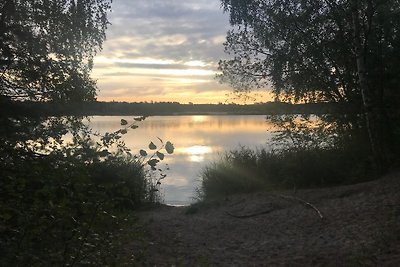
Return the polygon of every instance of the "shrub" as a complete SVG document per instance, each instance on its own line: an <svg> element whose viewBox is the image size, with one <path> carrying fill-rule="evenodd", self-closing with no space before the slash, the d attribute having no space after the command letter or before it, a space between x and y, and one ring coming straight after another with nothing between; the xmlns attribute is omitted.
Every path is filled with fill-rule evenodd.
<svg viewBox="0 0 400 267"><path fill-rule="evenodd" d="M75 120L77 131L72 132L74 142L67 144L62 141L62 135L66 132L67 122L56 124L47 119L40 127L28 125L24 120L5 120L11 131L0 132L1 143L0 150L0 232L1 238L0 242L1 266L72 266L77 265L106 266L132 263L134 257L124 249L127 243L140 236L142 232L135 230L136 220L133 212L147 203L152 203L157 200L157 180L152 171L147 168L147 158L132 155L120 139L122 130L107 135L98 141L92 140L88 130ZM169 152L173 149L172 144L167 143ZM35 130L39 131L38 138L34 138ZM48 129L52 134L44 134Z"/></svg>
<svg viewBox="0 0 400 267"><path fill-rule="evenodd" d="M6 266L49 265L110 265L116 262L123 256L121 246L124 239L129 237L126 227L133 227L135 220L132 211L150 199L152 194L152 186L148 181L143 165L134 160L116 158L94 163L85 163L74 158L53 155L31 158L24 154L24 160L15 160L12 167L2 171L1 190L1 243L2 265ZM22 156L20 152L14 156Z"/></svg>

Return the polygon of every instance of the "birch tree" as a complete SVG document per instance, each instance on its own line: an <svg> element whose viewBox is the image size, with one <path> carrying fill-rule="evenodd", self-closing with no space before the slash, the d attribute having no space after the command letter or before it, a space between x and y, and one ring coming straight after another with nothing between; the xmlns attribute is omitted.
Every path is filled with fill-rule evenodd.
<svg viewBox="0 0 400 267"><path fill-rule="evenodd" d="M396 139L397 126L393 126L399 121L398 109L399 99L399 66L394 62L399 62L400 56L400 2L393 0L360 1L356 0L325 0L321 1L303 0L221 0L224 10L230 14L230 19L233 29L228 33L225 48L226 52L232 55L232 59L220 61L221 81L229 83L238 91L246 91L271 86L277 99L294 102L327 102L344 103L352 106L362 115L364 126L369 142L371 154L378 170L385 164L387 144Z"/></svg>

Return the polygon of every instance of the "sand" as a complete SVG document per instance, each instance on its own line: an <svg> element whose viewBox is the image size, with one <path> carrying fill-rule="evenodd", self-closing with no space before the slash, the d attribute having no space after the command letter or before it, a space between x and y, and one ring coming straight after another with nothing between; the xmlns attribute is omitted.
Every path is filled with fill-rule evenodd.
<svg viewBox="0 0 400 267"><path fill-rule="evenodd" d="M354 185L294 191L264 192L230 196L220 200L193 207L171 207L162 205L139 213L140 230L146 234L139 240L132 242L128 249L135 259L138 266L400 266L400 173L393 173L378 180Z"/></svg>

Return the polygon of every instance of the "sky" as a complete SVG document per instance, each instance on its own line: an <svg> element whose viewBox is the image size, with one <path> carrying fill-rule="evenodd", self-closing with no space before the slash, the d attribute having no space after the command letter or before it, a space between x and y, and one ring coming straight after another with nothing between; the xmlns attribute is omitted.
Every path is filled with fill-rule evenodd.
<svg viewBox="0 0 400 267"><path fill-rule="evenodd" d="M129 102L152 101L174 101L184 103L214 103L237 102L231 94L232 90L228 85L221 84L215 79L219 60L228 58L224 51L223 44L226 34L230 27L229 22L229 15L221 9L219 0L114 0L112 4L112 11L109 15L110 25L107 30L107 37L103 45L103 50L95 57L92 77L97 80L99 101L125 101Z"/></svg>

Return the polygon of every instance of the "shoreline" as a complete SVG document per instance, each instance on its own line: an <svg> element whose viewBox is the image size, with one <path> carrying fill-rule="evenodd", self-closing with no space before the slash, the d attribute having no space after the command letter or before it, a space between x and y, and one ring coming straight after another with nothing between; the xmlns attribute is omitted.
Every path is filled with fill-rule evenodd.
<svg viewBox="0 0 400 267"><path fill-rule="evenodd" d="M345 265L380 266L397 266L400 262L400 194L400 173L394 173L373 181L352 185L315 189L304 189L294 193L290 191L274 192L263 192L235 195L216 201L200 205L192 211L189 207L174 207L161 205L156 208L138 213L139 221L146 233L143 239L132 243L129 248L137 259L138 264L149 266L305 266L341 266ZM288 198L277 197L277 194L298 198L314 205L323 215L322 220L315 210L301 202Z"/></svg>

